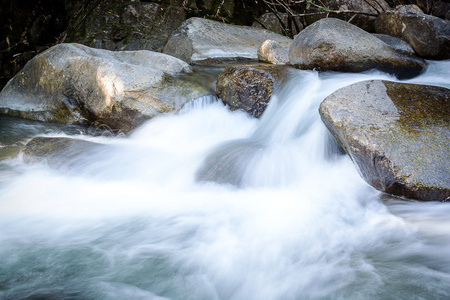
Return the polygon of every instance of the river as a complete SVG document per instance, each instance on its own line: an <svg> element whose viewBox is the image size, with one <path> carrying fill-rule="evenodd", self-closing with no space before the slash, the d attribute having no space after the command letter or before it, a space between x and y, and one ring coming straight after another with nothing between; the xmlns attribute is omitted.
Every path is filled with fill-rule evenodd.
<svg viewBox="0 0 450 300"><path fill-rule="evenodd" d="M317 108L323 99L338 88L366 79L397 80L380 72L349 74L295 70L291 72L289 81L279 88L262 118L254 119L239 111L231 112L213 97L198 98L185 106L180 113L153 118L127 136L108 131L50 124L0 117L0 299L206 299L281 299L450 299L450 204L437 202L422 203L396 199L378 192L362 180L350 159L343 154L320 120ZM74 138L101 143L96 150L81 154L75 161L53 168L40 164L24 164L19 151L30 138L38 135ZM427 73L406 82L440 85L450 88L450 61L431 62Z"/></svg>

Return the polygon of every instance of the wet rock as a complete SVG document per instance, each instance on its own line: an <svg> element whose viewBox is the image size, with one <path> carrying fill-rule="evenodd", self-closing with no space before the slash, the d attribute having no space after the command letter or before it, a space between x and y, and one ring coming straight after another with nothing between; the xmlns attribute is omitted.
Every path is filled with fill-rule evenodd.
<svg viewBox="0 0 450 300"><path fill-rule="evenodd" d="M357 0L322 0L319 5L323 5L331 10L338 11L337 13L324 11L312 5L307 5L306 9L306 13L314 13L314 15L305 16L306 25L308 26L322 18L337 18L348 22L368 32L375 32L374 23L379 13L390 9L390 7L386 1L382 0L373 1ZM343 11L357 11L365 13L363 14L347 13Z"/></svg>
<svg viewBox="0 0 450 300"><path fill-rule="evenodd" d="M105 124L113 128L128 130L133 129L144 121L161 113L177 112L185 102L209 93L207 89L185 82L183 74L191 72L190 66L178 59L161 53L146 51L127 51L115 52L91 48L77 44L60 44L37 56L27 63L24 69L15 76L0 93L0 113L28 119L53 122L92 124Z"/></svg>
<svg viewBox="0 0 450 300"><path fill-rule="evenodd" d="M381 71L393 74L399 78L411 78L420 74L426 67L426 62L422 59L409 55L399 53L393 49L388 45L365 31L347 22L338 19L330 18L320 20L304 29L302 32L297 35L290 47L289 52L289 58L290 64L301 69L317 69L323 71L327 71L360 72L372 69L377 69Z"/></svg>
<svg viewBox="0 0 450 300"><path fill-rule="evenodd" d="M221 184L228 184L239 187L245 186L245 181L244 179L248 166L260 159L257 154L261 152L264 148L264 146L257 142L249 140L238 140L218 146L214 151L207 156L196 174L196 180L199 181L213 182Z"/></svg>
<svg viewBox="0 0 450 300"><path fill-rule="evenodd" d="M282 35L286 35L286 30L289 29L288 31L292 36L298 34L303 28L302 24L299 17L297 17L289 23L288 14L284 13L280 13L279 16L284 24L288 28L284 29L276 15L273 13L267 13L262 15L254 22L252 26L258 28L263 28ZM294 25L297 24L298 28L299 29Z"/></svg>
<svg viewBox="0 0 450 300"><path fill-rule="evenodd" d="M375 34L371 34L384 42L390 46L395 50L400 53L408 55L415 55L414 51L408 43L399 38L393 37L389 35L383 34Z"/></svg>
<svg viewBox="0 0 450 300"><path fill-rule="evenodd" d="M266 40L258 49L257 53L259 61L266 62L274 64L283 64L281 65L289 64L289 59L288 54L289 50L289 46L283 46L277 42L272 40Z"/></svg>
<svg viewBox="0 0 450 300"><path fill-rule="evenodd" d="M220 61L247 60L258 60L257 50L264 41L269 39L274 40L283 45L288 45L291 41L291 39L266 30L252 27L231 25L206 19L198 18L190 18L183 23L177 30L173 32L164 49L164 53L174 56L183 60L188 63L195 63L199 64L210 59L214 59Z"/></svg>
<svg viewBox="0 0 450 300"><path fill-rule="evenodd" d="M326 98L321 104L319 110L323 121L358 167L363 178L378 190L395 195L423 201L441 201L450 200L450 154L449 150L450 132L450 90L442 87L418 85L375 80L361 82L342 88Z"/></svg>
<svg viewBox="0 0 450 300"><path fill-rule="evenodd" d="M103 1L97 2L94 1L86 3L75 18L70 21L65 41L69 43L80 43L91 47L110 50L148 50L161 52L171 33L182 24L187 17L185 9L180 6L165 5L157 3L122 1Z"/></svg>
<svg viewBox="0 0 450 300"><path fill-rule="evenodd" d="M59 168L64 166L68 167L72 164L76 164L80 156L100 147L102 145L100 144L83 140L69 138L35 137L27 143L21 152L24 161L28 163L43 163L55 168Z"/></svg>
<svg viewBox="0 0 450 300"><path fill-rule="evenodd" d="M399 9L381 13L375 23L376 32L389 35L403 39L410 45L419 56L431 59L450 59L450 21L421 13L419 13L417 9L405 8L400 7Z"/></svg>
<svg viewBox="0 0 450 300"><path fill-rule="evenodd" d="M279 81L283 79L287 71L283 68L275 66L254 66L231 66L226 68L220 75L217 81L216 88L216 93L219 98L234 111L240 109L257 118L261 116L269 102L271 96Z"/></svg>

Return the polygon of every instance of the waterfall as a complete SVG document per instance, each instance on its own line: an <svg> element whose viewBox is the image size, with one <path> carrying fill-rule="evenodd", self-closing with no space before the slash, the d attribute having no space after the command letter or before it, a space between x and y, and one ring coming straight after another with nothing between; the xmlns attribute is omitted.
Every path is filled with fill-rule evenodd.
<svg viewBox="0 0 450 300"><path fill-rule="evenodd" d="M96 134L73 128L0 118L0 149L16 149L34 135L67 137L97 142L100 146L55 169L42 164L25 164L19 155L0 154L0 299L363 299L442 299L450 297L449 221L450 207L445 203L418 203L395 200L376 191L362 180L350 159L345 155L320 120L317 108L323 99L337 89L359 81L370 79L397 80L389 75L375 71L357 74L293 70L286 83L277 90L261 119L254 119L240 111L231 112L217 99L209 97L194 100L183 108L179 114L154 118L135 130L128 137ZM426 73L408 82L450 86L450 61L433 62Z"/></svg>

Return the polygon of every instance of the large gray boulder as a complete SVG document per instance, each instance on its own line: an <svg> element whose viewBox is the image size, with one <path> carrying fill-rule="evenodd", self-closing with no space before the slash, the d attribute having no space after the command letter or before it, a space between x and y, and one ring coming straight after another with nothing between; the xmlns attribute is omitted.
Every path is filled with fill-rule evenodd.
<svg viewBox="0 0 450 300"><path fill-rule="evenodd" d="M324 123L358 167L363 178L378 190L395 195L423 201L443 201L450 200L450 90L442 87L418 85L375 80L361 82L342 88L326 98L321 104L319 110Z"/></svg>
<svg viewBox="0 0 450 300"><path fill-rule="evenodd" d="M164 53L174 56L183 60L188 63L203 63L211 59L220 61L235 60L258 60L257 50L264 41L269 39L274 40L283 45L288 45L292 40L283 36L263 29L245 26L231 25L206 19L198 18L190 18L183 23L177 30L173 32L164 49Z"/></svg>
<svg viewBox="0 0 450 300"><path fill-rule="evenodd" d="M86 3L69 23L65 40L68 43L80 43L91 47L110 50L148 50L161 52L171 33L182 24L187 17L187 13L183 7L156 3L142 2L138 2L115 0L117 1L91 1Z"/></svg>
<svg viewBox="0 0 450 300"><path fill-rule="evenodd" d="M395 75L399 78L411 78L420 74L426 68L426 62L422 59L410 55L406 55L398 52L384 42L361 29L340 19L330 18L319 20L306 28L297 35L290 47L289 52L289 58L290 64L301 69L317 69L323 71L332 70L330 71L358 72L375 69Z"/></svg>
<svg viewBox="0 0 450 300"><path fill-rule="evenodd" d="M91 48L77 44L60 44L37 56L26 64L24 69L11 79L0 94L0 113L7 114L23 118L51 122L98 124L105 124L113 128L128 130L133 129L144 121L161 113L177 112L187 101L209 93L206 89L183 81L183 74L191 72L190 66L178 59L161 53L146 51L126 51L116 52Z"/></svg>
<svg viewBox="0 0 450 300"><path fill-rule="evenodd" d="M286 76L287 72L285 68L274 66L266 66L260 65L244 66L229 66L221 73L217 80L216 87L217 96L222 100L224 104L228 105L232 111L240 109L255 117L260 117L265 110L274 91L281 80Z"/></svg>
<svg viewBox="0 0 450 300"><path fill-rule="evenodd" d="M396 10L388 11L381 13L375 23L375 28L377 33L387 34L405 40L414 50L421 57L432 59L450 59L450 21L421 13L420 10L414 9L410 7L400 7Z"/></svg>

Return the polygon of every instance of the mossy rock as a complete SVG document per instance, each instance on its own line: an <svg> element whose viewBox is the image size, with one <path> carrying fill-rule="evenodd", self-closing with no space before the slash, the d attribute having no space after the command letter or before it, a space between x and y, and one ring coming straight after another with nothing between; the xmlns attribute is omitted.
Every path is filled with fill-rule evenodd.
<svg viewBox="0 0 450 300"><path fill-rule="evenodd" d="M420 13L420 8L415 10L411 7L407 7L403 6L393 11L388 11L381 13L375 24L376 33L386 34L403 39L410 45L419 56L430 59L450 59L450 21L426 14Z"/></svg>
<svg viewBox="0 0 450 300"><path fill-rule="evenodd" d="M376 189L390 194L423 201L450 201L450 90L442 87L409 84L376 80L361 82L342 88L326 98L320 105L320 114L325 124L358 167L363 178Z"/></svg>
<svg viewBox="0 0 450 300"><path fill-rule="evenodd" d="M274 91L278 84L283 80L287 73L286 68L280 66L264 65L237 66L229 66L221 73L217 81L216 88L216 94L224 103L229 106L231 110L236 110L240 109L255 117L259 118L265 110Z"/></svg>

